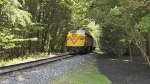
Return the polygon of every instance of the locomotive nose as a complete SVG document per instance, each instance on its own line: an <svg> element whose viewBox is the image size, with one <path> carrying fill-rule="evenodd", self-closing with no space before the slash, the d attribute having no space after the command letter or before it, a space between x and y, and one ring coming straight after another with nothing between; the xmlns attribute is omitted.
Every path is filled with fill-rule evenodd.
<svg viewBox="0 0 150 84"><path fill-rule="evenodd" d="M77 36L76 32L75 34L74 32L72 35L73 38L76 38Z"/></svg>

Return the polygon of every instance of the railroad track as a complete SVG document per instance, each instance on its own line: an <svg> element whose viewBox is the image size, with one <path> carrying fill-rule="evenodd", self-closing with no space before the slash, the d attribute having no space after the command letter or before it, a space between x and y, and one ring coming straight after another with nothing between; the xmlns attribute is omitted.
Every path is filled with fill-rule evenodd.
<svg viewBox="0 0 150 84"><path fill-rule="evenodd" d="M38 60L27 62L13 65L2 67L0 67L0 75L12 72L25 69L30 68L36 66L37 66L48 63L53 62L64 59L69 58L75 56L73 55L63 54L65 55L60 55L53 57L46 58Z"/></svg>

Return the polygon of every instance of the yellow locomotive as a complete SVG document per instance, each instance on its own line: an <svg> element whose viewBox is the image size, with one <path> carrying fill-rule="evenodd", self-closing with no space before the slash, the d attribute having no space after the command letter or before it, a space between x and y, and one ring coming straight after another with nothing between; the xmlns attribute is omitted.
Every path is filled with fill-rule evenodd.
<svg viewBox="0 0 150 84"><path fill-rule="evenodd" d="M94 40L93 37L84 30L72 30L68 33L67 38L66 44L67 48L67 51L71 54L83 54L88 53L93 51L91 50L94 50L96 45Z"/></svg>

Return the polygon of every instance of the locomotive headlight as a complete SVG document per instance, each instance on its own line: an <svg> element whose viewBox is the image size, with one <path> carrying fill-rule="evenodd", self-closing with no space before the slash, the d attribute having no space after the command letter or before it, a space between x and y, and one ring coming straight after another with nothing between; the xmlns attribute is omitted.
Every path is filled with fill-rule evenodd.
<svg viewBox="0 0 150 84"><path fill-rule="evenodd" d="M80 40L84 40L84 37L80 37Z"/></svg>

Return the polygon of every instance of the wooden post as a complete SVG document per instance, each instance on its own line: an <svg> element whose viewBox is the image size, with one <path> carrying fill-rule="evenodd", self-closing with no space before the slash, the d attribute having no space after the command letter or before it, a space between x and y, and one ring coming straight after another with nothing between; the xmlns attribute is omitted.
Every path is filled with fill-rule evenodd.
<svg viewBox="0 0 150 84"><path fill-rule="evenodd" d="M147 56L150 56L150 32L147 32L146 35L146 52Z"/></svg>
<svg viewBox="0 0 150 84"><path fill-rule="evenodd" d="M133 59L131 51L131 42L129 42L129 49L130 61L133 62Z"/></svg>

